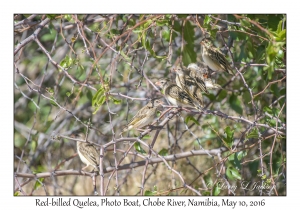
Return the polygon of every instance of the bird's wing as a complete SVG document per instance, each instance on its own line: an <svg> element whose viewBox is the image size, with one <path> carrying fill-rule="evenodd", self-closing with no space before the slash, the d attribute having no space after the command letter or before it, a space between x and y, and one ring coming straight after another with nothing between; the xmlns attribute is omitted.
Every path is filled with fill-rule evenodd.
<svg viewBox="0 0 300 210"><path fill-rule="evenodd" d="M190 73L190 77L195 79L195 80L201 91L206 93L209 94L208 90L207 89L204 80L203 82L204 78L201 75L200 71L199 73L192 71Z"/></svg>
<svg viewBox="0 0 300 210"><path fill-rule="evenodd" d="M203 99L201 91L201 89L198 85L195 79L192 78L188 76L185 76L184 80L181 82L185 83L181 85L184 87L185 92L187 92L190 96L191 97L197 101L201 104L202 107L203 103Z"/></svg>
<svg viewBox="0 0 300 210"><path fill-rule="evenodd" d="M147 106L145 106L136 113L136 114L131 120L126 127L129 127L127 126L133 125L135 127L139 127L140 125L145 123L148 122L148 117L149 119L154 113L155 115L156 107L150 107L146 105ZM143 119L144 119L147 118L147 120L144 121Z"/></svg>
<svg viewBox="0 0 300 210"><path fill-rule="evenodd" d="M232 68L229 64L229 63L223 53L218 50L218 49L215 48L212 50L213 49L209 49L207 50L210 55L210 59L211 58L219 63L228 73L233 74L232 69Z"/></svg>
<svg viewBox="0 0 300 210"><path fill-rule="evenodd" d="M172 84L166 89L166 94L182 103L188 104L194 106L193 102L189 95L177 86L178 85Z"/></svg>
<svg viewBox="0 0 300 210"><path fill-rule="evenodd" d="M95 145L93 145L89 143L83 143L86 145L79 147L79 150L81 153L89 162L94 164L95 165L99 165L99 160L100 156L97 150L94 146Z"/></svg>

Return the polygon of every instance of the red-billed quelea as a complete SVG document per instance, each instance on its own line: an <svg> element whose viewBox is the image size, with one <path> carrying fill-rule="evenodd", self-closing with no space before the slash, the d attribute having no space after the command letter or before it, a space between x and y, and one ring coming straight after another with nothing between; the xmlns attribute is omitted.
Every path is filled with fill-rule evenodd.
<svg viewBox="0 0 300 210"><path fill-rule="evenodd" d="M180 106L187 105L195 108L200 111L202 111L201 105L199 103L195 103L195 101L183 90L180 87L173 83L171 83L166 79L161 79L155 83L161 90L162 88L162 93L166 96L167 100L172 104L176 106Z"/></svg>
<svg viewBox="0 0 300 210"><path fill-rule="evenodd" d="M120 134L121 135L125 132L134 128L136 129L140 129L147 125L149 125L149 123L151 123L153 116L155 116L157 109L159 106L163 105L163 102L159 100L155 99L153 99L147 103L143 108L139 110L136 114L130 121L123 129Z"/></svg>
<svg viewBox="0 0 300 210"><path fill-rule="evenodd" d="M100 154L98 149L92 144L87 142L77 141L77 151L80 158L82 162L86 164L86 166L80 170L83 170L89 166L93 166L95 170L95 171L99 171L99 166ZM74 133L76 134L72 134L71 137L83 140L85 139L85 135L82 133Z"/></svg>
<svg viewBox="0 0 300 210"><path fill-rule="evenodd" d="M209 67L211 69L214 71L219 72L226 72L232 75L233 73L232 68L226 58L224 54L221 52L215 47L213 45L211 41L207 39L203 39L201 42L202 48L202 56L203 60Z"/></svg>
<svg viewBox="0 0 300 210"><path fill-rule="evenodd" d="M177 86L178 86L183 90L194 100L202 107L203 105L203 99L201 91L202 92L207 92L204 81L202 84L197 83L195 79L186 74L180 67L178 67L175 69L176 75L176 79L175 79Z"/></svg>
<svg viewBox="0 0 300 210"><path fill-rule="evenodd" d="M221 89L222 87L214 82L212 79L207 77L208 73L208 67L204 63L200 62L197 64L193 63L189 64L186 70L186 74L195 79L199 86L200 85L205 85L206 90L211 89ZM206 93L208 93L207 91Z"/></svg>

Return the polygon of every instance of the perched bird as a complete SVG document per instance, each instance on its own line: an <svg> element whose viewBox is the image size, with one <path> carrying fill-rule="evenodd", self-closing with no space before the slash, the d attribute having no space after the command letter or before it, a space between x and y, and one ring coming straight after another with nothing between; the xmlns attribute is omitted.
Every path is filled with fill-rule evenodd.
<svg viewBox="0 0 300 210"><path fill-rule="evenodd" d="M201 84L196 82L196 80L188 75L179 67L178 66L175 70L176 74L176 78L175 80L178 87L179 87L187 93L192 99L197 101L202 107L203 105L203 99L201 91L206 92L207 92L205 85L205 84L203 81Z"/></svg>
<svg viewBox="0 0 300 210"><path fill-rule="evenodd" d="M186 70L187 74L189 74L189 76L193 78L197 81L198 85L203 85L203 82L207 91L207 89L222 89L222 87L214 82L213 82L211 78L208 78L208 66L201 62L200 61L198 65L194 63L189 64ZM207 93L209 92L205 92Z"/></svg>
<svg viewBox="0 0 300 210"><path fill-rule="evenodd" d="M209 69L208 71L208 67L205 63L201 62L197 63L199 64L194 63L190 63L186 69L185 70L187 73L188 71L189 76L195 79L200 81L201 83L204 79L204 78L208 77Z"/></svg>
<svg viewBox="0 0 300 210"><path fill-rule="evenodd" d="M191 72L192 74L192 71L195 75L196 77L199 73L201 76L204 75L208 74L209 70L208 71L208 66L203 62L197 62L197 64L195 63L191 63L188 65L187 70ZM191 74L190 76L192 76Z"/></svg>
<svg viewBox="0 0 300 210"><path fill-rule="evenodd" d="M92 144L84 142L78 141L77 142L77 151L80 158L82 162L86 164L86 166L80 170L83 170L89 166L91 166L90 165L94 167L95 171L99 171L99 166L100 154L98 149ZM85 135L82 133L75 133L77 134L72 134L71 137L75 138L79 138L82 140L86 139L85 138Z"/></svg>
<svg viewBox="0 0 300 210"><path fill-rule="evenodd" d="M163 102L159 100L155 99L153 99L146 104L143 108L139 110L136 114L124 128L120 134L121 136L122 134L122 133L132 129L134 128L139 129L137 128L141 128L149 124L152 120L151 118L156 114L157 108L161 105L163 105Z"/></svg>
<svg viewBox="0 0 300 210"><path fill-rule="evenodd" d="M213 45L211 41L207 39L203 39L201 42L202 48L202 56L203 60L209 67L211 69L214 71L223 72L225 71L230 74L233 74L232 68L222 52L221 52L215 47Z"/></svg>
<svg viewBox="0 0 300 210"><path fill-rule="evenodd" d="M162 89L163 93L169 101L171 103L176 106L188 105L194 107L200 111L202 111L202 109L200 105L194 102L192 98L183 90L180 87L173 83L168 83L170 82L166 79L161 79L155 83L158 87Z"/></svg>
<svg viewBox="0 0 300 210"><path fill-rule="evenodd" d="M205 78L204 83L205 81L205 85L207 89L223 89L222 86L221 86L213 81L211 78Z"/></svg>

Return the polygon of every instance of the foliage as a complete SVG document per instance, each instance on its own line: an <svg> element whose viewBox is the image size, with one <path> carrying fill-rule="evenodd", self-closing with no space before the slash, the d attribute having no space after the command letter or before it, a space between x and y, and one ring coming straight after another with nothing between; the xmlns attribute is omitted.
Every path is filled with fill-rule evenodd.
<svg viewBox="0 0 300 210"><path fill-rule="evenodd" d="M16 183L14 195L19 196L25 192L34 195L88 195L93 191L92 173L87 172L83 175L79 170L84 165L76 155L76 141L67 138L72 132L85 131L88 140L103 149L104 187L101 180L97 175L96 189L104 189L106 195L215 195L285 195L286 147L286 16L282 14L206 15L168 14L162 15L93 15L48 14L44 15L16 15L14 30L15 65L14 118L14 168ZM119 134L128 121L147 103L147 99L159 97L167 104L162 94L153 84L160 78L164 77L174 81L175 76L172 70L175 66L183 66L202 61L200 40L208 36L213 40L213 44L223 53L234 68L235 75L216 73L212 75L213 80L223 88L219 90L209 90L209 94L204 94L204 98L206 113L184 111L174 109L164 113L167 109L160 107L161 114L153 119L154 127L145 127L141 134L135 130L125 132L121 138ZM242 181L270 186L277 185L271 190L225 190L224 185L228 187L239 186ZM41 177L28 183L21 173L38 174L44 172L52 173L52 177ZM72 177L67 173L69 169L74 169ZM55 170L65 174L56 177ZM21 191L18 183L25 183ZM118 172L113 169L117 164ZM156 125L165 122L161 127Z"/></svg>

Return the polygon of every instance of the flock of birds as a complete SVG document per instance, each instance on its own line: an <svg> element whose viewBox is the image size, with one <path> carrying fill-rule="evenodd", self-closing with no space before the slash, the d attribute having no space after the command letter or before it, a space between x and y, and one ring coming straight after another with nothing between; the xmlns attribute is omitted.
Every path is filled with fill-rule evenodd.
<svg viewBox="0 0 300 210"><path fill-rule="evenodd" d="M202 58L204 62L199 63L198 65L193 63L189 64L187 68L185 67L182 68L178 67L174 70L176 73L176 84L171 82L167 79L161 79L155 83L162 91L162 92L170 103L176 106L189 106L201 111L204 105L202 93L208 93L208 89L218 89L222 87L214 82L208 75L208 67L215 72L226 72L233 75L233 70L226 58L225 55L216 48L209 39L204 39L201 41L202 49ZM125 132L134 129L140 129L148 125L152 122L152 118L156 115L157 108L163 105L163 101L156 99L151 99L142 109L141 108L123 129L120 134L121 135ZM87 165L82 170L91 165L97 172L98 170L100 157L99 150L92 144L82 141L82 140L86 139L84 133L79 133L72 136L81 140L77 142L77 151L82 162Z"/></svg>

